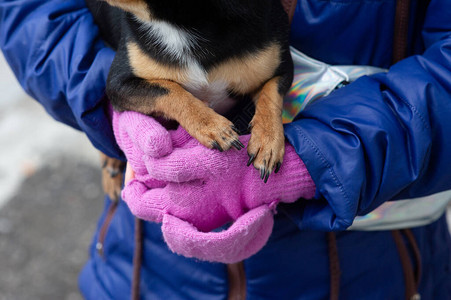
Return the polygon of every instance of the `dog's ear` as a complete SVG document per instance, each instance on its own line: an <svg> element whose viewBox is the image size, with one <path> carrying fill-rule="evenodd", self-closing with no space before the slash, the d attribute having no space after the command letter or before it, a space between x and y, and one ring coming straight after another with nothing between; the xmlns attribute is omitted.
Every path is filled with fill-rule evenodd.
<svg viewBox="0 0 451 300"><path fill-rule="evenodd" d="M112 6L118 7L119 8L130 13L131 13L140 19L144 21L150 21L151 17L150 11L148 6L144 0L103 0L105 1Z"/></svg>

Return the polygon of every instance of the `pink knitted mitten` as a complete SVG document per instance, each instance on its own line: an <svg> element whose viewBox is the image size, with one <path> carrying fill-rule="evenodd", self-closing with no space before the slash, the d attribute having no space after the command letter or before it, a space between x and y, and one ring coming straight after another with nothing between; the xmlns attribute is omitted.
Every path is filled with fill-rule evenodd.
<svg viewBox="0 0 451 300"><path fill-rule="evenodd" d="M112 123L115 137L118 144L123 151L128 161L135 173L136 178L144 182L149 181L148 183L158 185L158 182L149 177L144 161L146 156L161 157L172 152L173 148L178 146L178 143L186 143L187 139L191 139L191 137L186 135L184 130L168 131L156 120L148 116L132 111L127 111L120 113L111 109Z"/></svg>
<svg viewBox="0 0 451 300"><path fill-rule="evenodd" d="M137 154L146 167L147 173L145 182L137 177L124 188L123 197L134 215L145 220L156 222L163 222L162 231L168 246L175 252L188 257L195 257L199 259L227 263L240 261L254 254L263 247L272 231L273 221L273 212L278 202L290 203L300 198L313 198L315 191L315 186L307 170L292 146L287 143L283 164L278 173L270 176L267 183L263 182L258 171L252 167L247 167L248 156L246 151L233 149L224 152L208 149L189 136L184 130L180 128L170 134L147 134L158 137L157 142L166 147L164 151L144 151L142 147L136 150ZM217 233L211 231L230 222L235 222L226 230ZM241 142L247 146L250 135L240 137ZM152 125L151 130L160 130L159 126ZM147 139L140 137L141 142ZM134 152L130 157L136 157Z"/></svg>

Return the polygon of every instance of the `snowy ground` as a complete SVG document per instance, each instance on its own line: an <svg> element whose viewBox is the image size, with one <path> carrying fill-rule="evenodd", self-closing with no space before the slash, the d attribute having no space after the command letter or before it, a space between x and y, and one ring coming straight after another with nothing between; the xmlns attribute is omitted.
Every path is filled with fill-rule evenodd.
<svg viewBox="0 0 451 300"><path fill-rule="evenodd" d="M0 232L0 269L2 273L0 277L0 300L43 299L55 299L78 300L82 298L78 290L78 274L88 258L88 250L103 204L103 194L100 187L100 171L98 154L83 134L67 126L54 121L39 104L28 97L20 88L0 53Z"/></svg>
<svg viewBox="0 0 451 300"><path fill-rule="evenodd" d="M0 191L0 207L6 203L17 190L25 177L29 176L43 165L50 162L53 156L63 154L88 163L97 164L98 160L97 154L85 136L81 133L55 121L47 114L41 106L26 95L18 84L0 52L0 146Z"/></svg>

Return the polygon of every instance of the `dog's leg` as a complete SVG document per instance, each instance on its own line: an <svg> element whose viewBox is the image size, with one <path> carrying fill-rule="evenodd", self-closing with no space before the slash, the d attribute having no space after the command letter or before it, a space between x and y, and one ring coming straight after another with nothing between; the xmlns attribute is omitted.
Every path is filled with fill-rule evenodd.
<svg viewBox="0 0 451 300"><path fill-rule="evenodd" d="M261 177L266 182L270 173L274 170L277 172L282 162L285 151L285 139L283 131L282 117L283 93L281 93L279 88L281 77L275 77L267 82L255 96L254 99L256 110L255 114L250 124L251 128L251 137L247 149L250 158L249 164L253 162L254 167L260 170Z"/></svg>
<svg viewBox="0 0 451 300"><path fill-rule="evenodd" d="M109 196L112 201L118 201L120 196L123 178L123 172L125 167L125 163L117 159L109 157L100 151L100 156L102 168L102 184L104 192Z"/></svg>
<svg viewBox="0 0 451 300"><path fill-rule="evenodd" d="M147 115L162 116L168 119L175 120L192 136L205 146L223 151L233 147L240 149L244 147L238 139L238 134L235 130L233 123L217 113L203 102L195 97L176 82L161 79L151 80L146 80L139 78L135 78L131 80L124 81L120 86L119 90L109 92L113 106L119 110L133 110ZM127 100L123 101L113 101L122 89L123 93L117 97Z"/></svg>

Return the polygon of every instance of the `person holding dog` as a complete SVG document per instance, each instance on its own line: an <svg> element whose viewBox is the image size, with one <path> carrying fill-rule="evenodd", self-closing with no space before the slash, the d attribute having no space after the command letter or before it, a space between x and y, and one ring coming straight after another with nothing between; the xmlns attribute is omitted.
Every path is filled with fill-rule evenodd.
<svg viewBox="0 0 451 300"><path fill-rule="evenodd" d="M86 299L127 299L132 289L144 299L240 299L398 299L449 299L451 294L451 242L443 208L431 211L424 208L446 203L451 184L451 140L448 133L451 122L451 8L446 0L411 1L404 53L396 54L399 48L392 49L394 37L406 31L402 25L396 26L397 2L407 5L404 1L385 1L335 0L321 1L299 0L295 8L291 28L291 46L310 56L331 65L368 65L386 68L388 72L365 76L310 104L284 128L287 152L279 173L270 175L267 183L251 179L253 169L245 164L232 164L236 160L246 160L245 150L205 151L180 129L168 131L150 118L127 113L112 113L104 96L105 81L115 52L104 45L83 0L13 1L0 2L0 47L23 88L41 103L54 118L86 133L94 146L110 156L125 159L124 154L116 142L115 133L131 165L145 156L144 168L134 170L136 174L150 177L132 180L124 192L145 197L160 188L158 198L165 199L169 193L181 195L179 205L209 200L201 195L225 195L233 207L244 210L254 201L270 206L269 191L289 195L285 203L277 204L272 233L263 247L237 263L232 256L227 264L196 259L196 251L183 256L172 253L163 239L161 223L145 222L141 233L142 260L137 262L140 280L133 281L135 218L164 210L142 202L113 202L108 199L90 252L91 256L80 276L80 289ZM413 218L402 218L390 212L398 200L405 201ZM163 146L164 153L150 149L156 140ZM378 220L365 227L361 216ZM146 133L153 134L152 144L146 143ZM244 181L249 183L238 190L236 183ZM176 168L167 162L193 167ZM142 125L140 133L132 130L136 124ZM192 161L202 161L203 165L193 165ZM220 162L224 162L223 168L214 168ZM202 171L202 186L197 182ZM197 217L190 211L189 219Z"/></svg>

